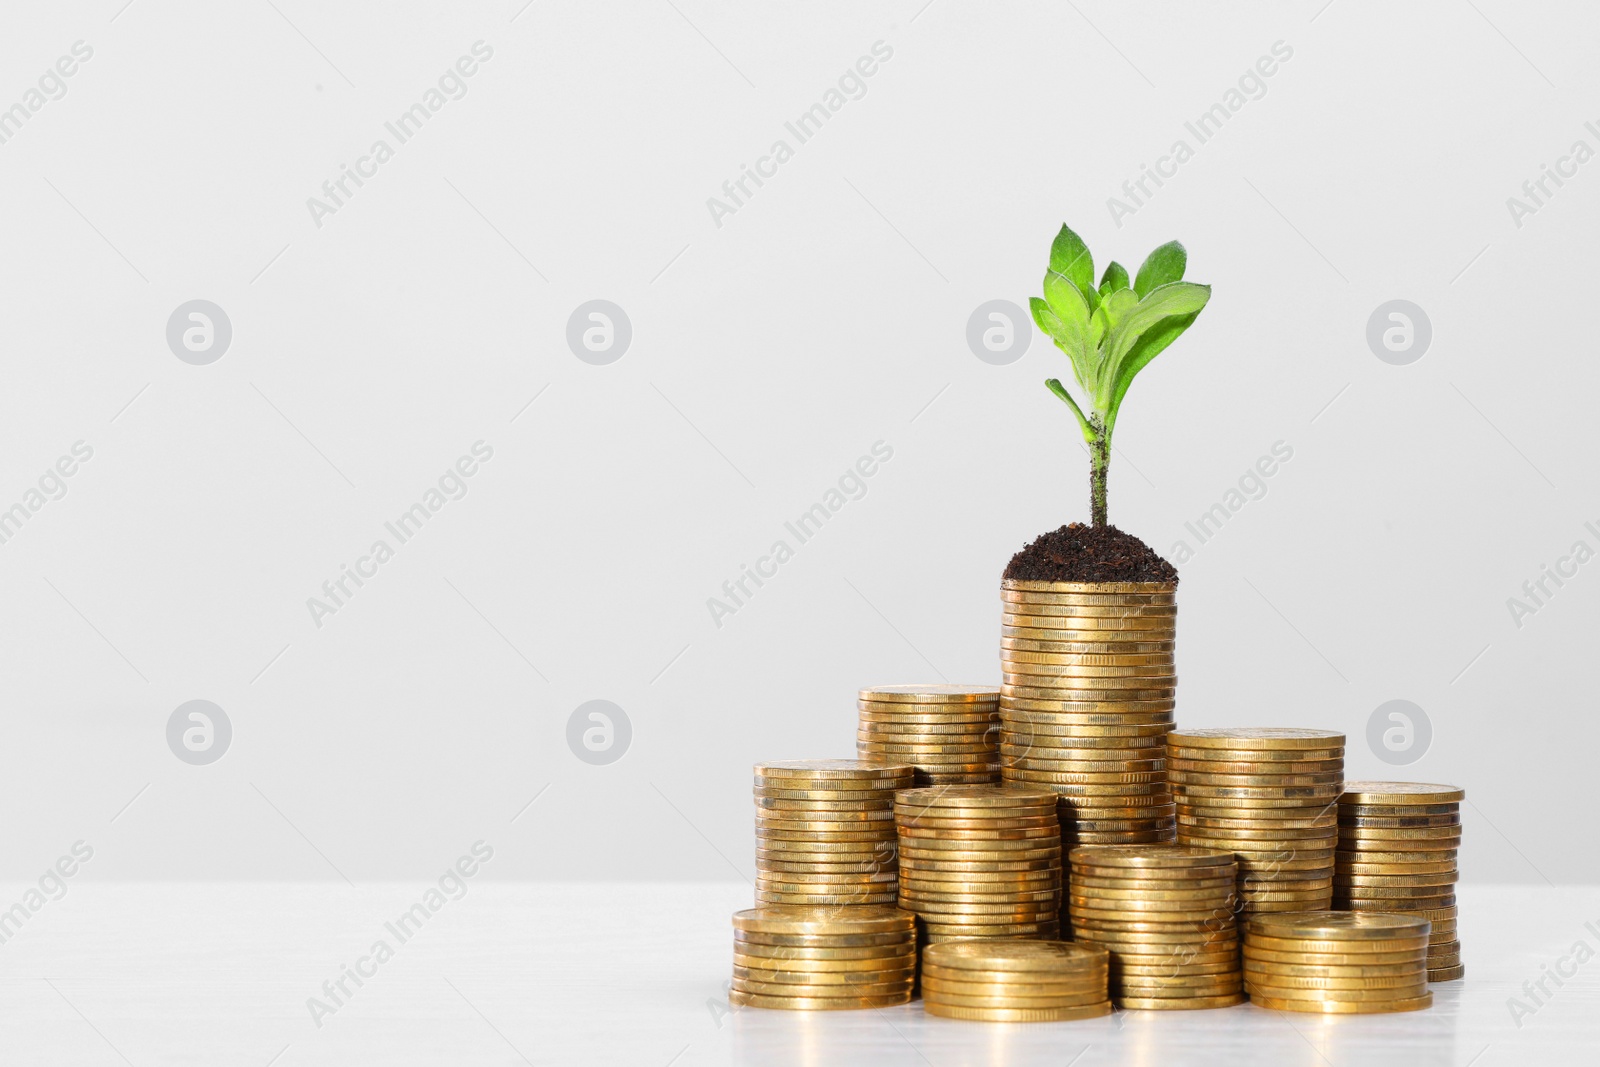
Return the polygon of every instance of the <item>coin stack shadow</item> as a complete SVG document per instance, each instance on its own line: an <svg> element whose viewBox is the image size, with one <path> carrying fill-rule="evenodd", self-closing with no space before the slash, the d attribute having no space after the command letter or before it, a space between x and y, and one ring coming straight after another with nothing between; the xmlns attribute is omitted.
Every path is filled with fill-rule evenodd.
<svg viewBox="0 0 1600 1067"><path fill-rule="evenodd" d="M927 1014L966 1020L1009 1022L1057 1021L1083 1019L1110 1014L1111 1005L1107 995L1107 953L1095 947L1055 941L1019 940L951 941L928 946L922 956L922 997Z"/></svg>
<svg viewBox="0 0 1600 1067"><path fill-rule="evenodd" d="M1461 838L1460 803L1466 797L1463 789L1448 785L1378 781L1348 781L1339 804L1339 846L1335 856L1334 907L1347 910L1386 912L1424 917L1432 922L1428 953L1428 977L1431 982L1453 981L1464 976L1458 937L1455 885L1459 877L1457 856Z"/></svg>
<svg viewBox="0 0 1600 1067"><path fill-rule="evenodd" d="M916 941L913 915L890 907L758 907L734 913L734 967L729 999L733 1005L799 1010L845 1009L887 1007L911 1001L916 969Z"/></svg>
<svg viewBox="0 0 1600 1067"><path fill-rule="evenodd" d="M916 785L951 784L983 784L999 782L998 743L998 688L957 685L894 685L865 688L859 691L857 750L860 759L913 765Z"/></svg>
<svg viewBox="0 0 1600 1067"><path fill-rule="evenodd" d="M1111 953L1110 993L1123 1009L1197 1009L1229 1006L1245 1001L1235 914L1237 863L1231 852L1177 845L1077 847L1070 852L1068 911L1073 941L1101 946Z"/></svg>
<svg viewBox="0 0 1600 1067"><path fill-rule="evenodd" d="M1177 805L1177 840L1183 844L1234 852L1239 864L1239 906L1242 913L1328 909L1332 896L1337 819L1336 805L1343 788L1343 733L1289 728L1174 730L1167 738L1168 770Z"/></svg>
<svg viewBox="0 0 1600 1067"><path fill-rule="evenodd" d="M1314 911L1299 913L1263 913L1243 917L1245 988L1253 1004L1277 1010L1345 1014L1411 1011L1431 1006L1433 994L1427 990L1426 956L1430 923L1422 918L1373 912Z"/></svg>
<svg viewBox="0 0 1600 1067"><path fill-rule="evenodd" d="M1176 680L1174 663L1176 583L1081 583L1004 580L1002 590L1001 772L1004 780L1057 793L1064 844L1151 844L1174 839L1174 805L1165 774L1164 736L1172 728Z"/></svg>
<svg viewBox="0 0 1600 1067"><path fill-rule="evenodd" d="M953 785L904 790L895 799L894 809L899 838L899 907L919 915L919 937L924 944L963 938L1057 938L1062 882L1062 849L1053 793L1043 790L991 785Z"/></svg>
<svg viewBox="0 0 1600 1067"><path fill-rule="evenodd" d="M896 791L912 786L912 767L855 760L798 760L755 764L757 903L784 905L894 904L896 900L896 828L894 820Z"/></svg>

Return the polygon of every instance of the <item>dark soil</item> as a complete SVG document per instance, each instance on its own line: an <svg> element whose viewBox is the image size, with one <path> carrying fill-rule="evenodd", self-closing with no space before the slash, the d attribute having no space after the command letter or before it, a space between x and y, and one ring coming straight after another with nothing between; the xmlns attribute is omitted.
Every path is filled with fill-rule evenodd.
<svg viewBox="0 0 1600 1067"><path fill-rule="evenodd" d="M1074 523L1043 534L1012 557L1003 574L1004 579L1035 581L1096 582L1177 582L1177 570L1143 541L1112 526L1098 528Z"/></svg>

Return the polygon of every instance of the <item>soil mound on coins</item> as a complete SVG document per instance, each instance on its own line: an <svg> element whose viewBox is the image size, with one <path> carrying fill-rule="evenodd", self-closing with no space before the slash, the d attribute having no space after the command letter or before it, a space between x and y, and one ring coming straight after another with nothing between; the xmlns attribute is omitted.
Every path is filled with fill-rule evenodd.
<svg viewBox="0 0 1600 1067"><path fill-rule="evenodd" d="M1177 569L1140 539L1113 526L1099 528L1073 523L1041 535L1012 557L1003 574L1004 579L1035 581L1088 582L1177 582Z"/></svg>

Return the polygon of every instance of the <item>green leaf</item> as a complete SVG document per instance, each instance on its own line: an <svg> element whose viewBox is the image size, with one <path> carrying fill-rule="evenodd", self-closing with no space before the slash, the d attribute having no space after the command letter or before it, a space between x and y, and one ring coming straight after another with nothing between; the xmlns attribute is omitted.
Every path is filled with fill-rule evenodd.
<svg viewBox="0 0 1600 1067"><path fill-rule="evenodd" d="M1108 402L1104 408L1110 421L1114 421L1116 413L1134 377L1189 327L1209 300L1211 286L1177 282L1156 288L1119 325L1113 337L1107 343L1107 355L1111 363Z"/></svg>
<svg viewBox="0 0 1600 1067"><path fill-rule="evenodd" d="M1133 288L1142 299L1160 286L1179 281L1183 278L1187 261L1187 254L1183 245L1175 240L1157 248L1151 252L1139 269Z"/></svg>
<svg viewBox="0 0 1600 1067"><path fill-rule="evenodd" d="M1051 310L1060 319L1081 329L1087 322L1092 310L1082 290L1066 276L1054 271L1048 271L1043 281L1044 298Z"/></svg>
<svg viewBox="0 0 1600 1067"><path fill-rule="evenodd" d="M1041 330L1052 339L1059 348L1068 355L1075 376L1087 391L1090 387L1086 374L1092 363L1094 347L1090 340L1088 312L1075 288L1063 279L1056 295L1065 316L1058 314L1056 308L1051 302L1035 297L1029 300L1034 320Z"/></svg>
<svg viewBox="0 0 1600 1067"><path fill-rule="evenodd" d="M1108 264L1102 277L1099 289L1099 295L1103 297L1113 291L1130 288L1130 281L1126 270L1118 262L1113 261Z"/></svg>
<svg viewBox="0 0 1600 1067"><path fill-rule="evenodd" d="M1093 260L1088 248L1079 236L1064 223L1052 244L1049 267L1051 271L1064 275L1083 293L1094 289L1093 274Z"/></svg>
<svg viewBox="0 0 1600 1067"><path fill-rule="evenodd" d="M1082 411L1078 404L1057 379L1048 379L1045 383L1047 388L1070 407L1080 427L1082 433L1086 441L1094 441L1093 427Z"/></svg>

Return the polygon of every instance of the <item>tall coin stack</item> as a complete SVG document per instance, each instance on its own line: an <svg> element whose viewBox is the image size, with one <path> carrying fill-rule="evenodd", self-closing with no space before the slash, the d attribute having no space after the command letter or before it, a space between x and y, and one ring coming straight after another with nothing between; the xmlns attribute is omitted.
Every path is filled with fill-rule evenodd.
<svg viewBox="0 0 1600 1067"><path fill-rule="evenodd" d="M1101 946L1111 953L1110 994L1120 1007L1131 1009L1187 1009L1222 1007L1244 1002L1235 914L1237 863L1230 852L1176 845L1077 847L1070 852L1069 913L1073 941Z"/></svg>
<svg viewBox="0 0 1600 1067"><path fill-rule="evenodd" d="M1168 772L1177 803L1177 838L1183 844L1234 852L1238 860L1240 907L1243 913L1328 909L1332 898L1338 799L1343 789L1344 734L1328 731L1287 728L1236 728L1174 731L1167 736Z"/></svg>
<svg viewBox="0 0 1600 1067"><path fill-rule="evenodd" d="M1164 736L1172 727L1176 680L1174 662L1176 583L1080 583L1004 580L1002 590L1001 762L1003 779L1051 790L1059 796L1063 834L1068 844L1134 844L1172 840L1174 808L1164 772Z"/></svg>
<svg viewBox="0 0 1600 1067"><path fill-rule="evenodd" d="M921 938L926 944L964 938L1057 938L1062 880L1060 831L1052 792L996 785L953 785L904 790L896 796L894 808L899 838L899 906L920 916Z"/></svg>
<svg viewBox="0 0 1600 1067"><path fill-rule="evenodd" d="M912 996L916 962L914 917L893 907L764 907L737 912L732 918L735 932L733 979L729 999L735 1005L800 1010L875 1008L908 1003Z"/></svg>
<svg viewBox="0 0 1600 1067"><path fill-rule="evenodd" d="M1455 887L1459 875L1457 857L1461 834L1459 803L1466 797L1462 789L1448 785L1377 781L1347 782L1339 804L1339 847L1335 857L1334 906L1341 909L1407 914L1432 921L1427 964L1430 982L1452 981L1464 975L1457 930Z"/></svg>
<svg viewBox="0 0 1600 1067"><path fill-rule="evenodd" d="M1278 1010L1329 1013L1369 1013L1411 1011L1431 1006L1433 994L1427 990L1426 956L1429 926L1426 919L1373 912L1314 911L1310 912L1258 914L1243 918L1245 987L1253 1004Z"/></svg>
<svg viewBox="0 0 1600 1067"><path fill-rule="evenodd" d="M950 784L987 784L999 781L998 731L998 688L956 685L895 685L864 688L859 692L857 750L860 759L913 765L917 785Z"/></svg>
<svg viewBox="0 0 1600 1067"><path fill-rule="evenodd" d="M922 997L928 1014L967 1020L1015 1022L1076 1020L1109 1014L1112 1008L1107 995L1107 953L1095 947L1054 941L1020 940L953 941L927 947L922 958Z"/></svg>
<svg viewBox="0 0 1600 1067"><path fill-rule="evenodd" d="M757 903L785 905L895 904L896 898L896 834L894 807L896 791L912 785L912 767L852 760L800 760L755 764Z"/></svg>

